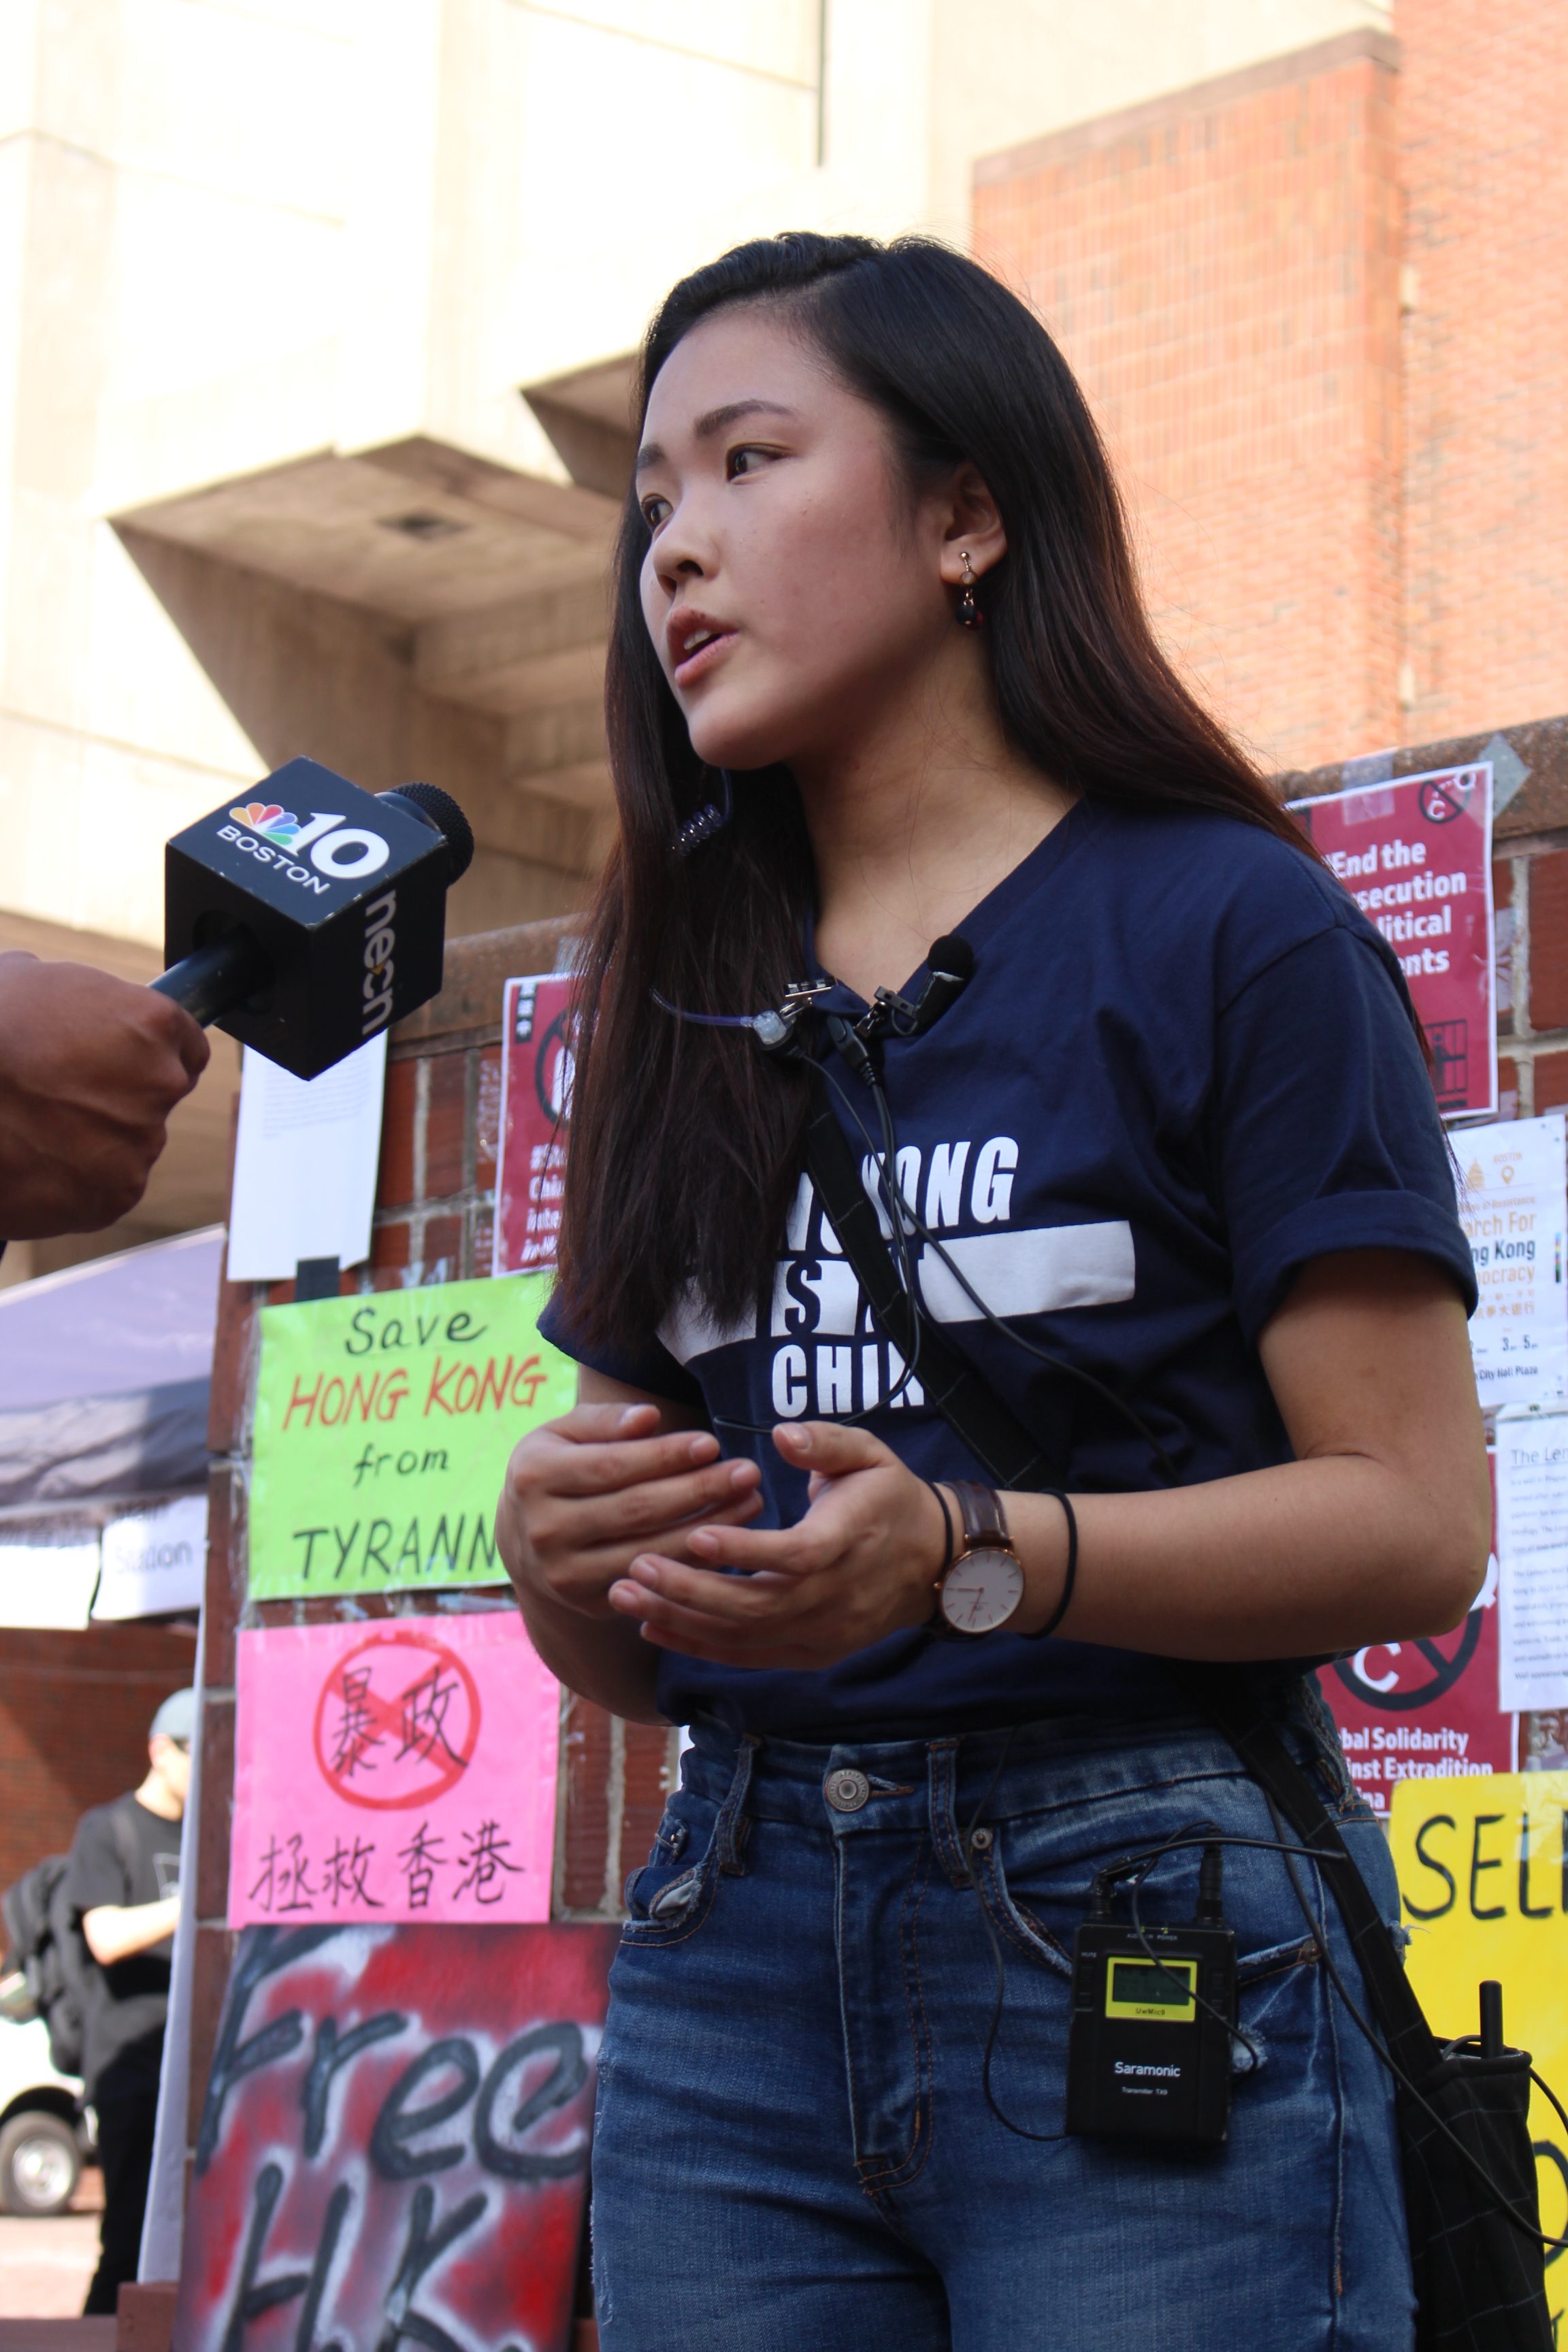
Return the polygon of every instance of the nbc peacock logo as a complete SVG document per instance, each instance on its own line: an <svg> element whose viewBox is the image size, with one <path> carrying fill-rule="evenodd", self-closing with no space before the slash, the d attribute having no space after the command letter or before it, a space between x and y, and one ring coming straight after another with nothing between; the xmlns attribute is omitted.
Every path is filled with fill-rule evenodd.
<svg viewBox="0 0 1568 2352"><path fill-rule="evenodd" d="M233 820L284 847L293 847L301 828L300 822L294 813L284 810L279 804L258 803L230 808L229 815Z"/></svg>

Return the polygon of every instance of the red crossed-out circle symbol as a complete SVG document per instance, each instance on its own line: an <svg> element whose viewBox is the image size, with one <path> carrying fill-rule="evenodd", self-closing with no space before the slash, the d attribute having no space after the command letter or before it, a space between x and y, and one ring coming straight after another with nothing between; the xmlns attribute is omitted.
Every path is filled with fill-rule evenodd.
<svg viewBox="0 0 1568 2352"><path fill-rule="evenodd" d="M482 1716L479 1691L468 1666L454 1650L427 1633L390 1627L369 1635L338 1659L321 1686L314 1717L313 1745L318 1766L333 1792L351 1803L375 1810L398 1810L430 1804L458 1784L473 1759Z"/></svg>
<svg viewBox="0 0 1568 2352"><path fill-rule="evenodd" d="M536 1093L541 1109L563 1130L570 1126L572 1096L575 1072L576 1010L570 1004L556 1014L537 1044L534 1070Z"/></svg>
<svg viewBox="0 0 1568 2352"><path fill-rule="evenodd" d="M1389 1655L1390 1673L1371 1682L1358 1668L1370 1655L1366 1650L1356 1653L1354 1660L1335 1660L1332 1671L1342 1683L1364 1706L1390 1713L1411 1712L1446 1696L1459 1680L1476 1653L1483 1627L1484 1609L1478 1603L1458 1628L1441 1641L1423 1637L1406 1644L1373 1644L1370 1650ZM1405 1664L1394 1664L1392 1652L1411 1651L1424 1662L1427 1671L1424 1677L1412 1660L1408 1675Z"/></svg>
<svg viewBox="0 0 1568 2352"><path fill-rule="evenodd" d="M1433 825L1454 822L1466 812L1473 796L1479 778L1479 772L1474 769L1461 769L1435 778L1423 784L1418 794L1418 805L1425 819Z"/></svg>

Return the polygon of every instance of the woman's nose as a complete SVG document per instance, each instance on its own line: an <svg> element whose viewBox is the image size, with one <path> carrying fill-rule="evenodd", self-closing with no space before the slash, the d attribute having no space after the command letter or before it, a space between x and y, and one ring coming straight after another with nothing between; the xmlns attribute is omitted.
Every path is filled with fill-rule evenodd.
<svg viewBox="0 0 1568 2352"><path fill-rule="evenodd" d="M655 572L667 593L673 595L681 584L711 576L716 567L716 550L694 501L683 500L665 523L652 550Z"/></svg>

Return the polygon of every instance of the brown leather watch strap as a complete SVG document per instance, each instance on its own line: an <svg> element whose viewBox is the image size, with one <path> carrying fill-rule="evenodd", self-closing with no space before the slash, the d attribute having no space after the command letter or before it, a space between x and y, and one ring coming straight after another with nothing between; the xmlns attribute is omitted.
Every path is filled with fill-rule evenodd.
<svg viewBox="0 0 1568 2352"><path fill-rule="evenodd" d="M958 1556L978 1549L1013 1549L1000 1496L994 1488L973 1481L949 1479L944 1481L957 1501L961 1516L963 1539Z"/></svg>

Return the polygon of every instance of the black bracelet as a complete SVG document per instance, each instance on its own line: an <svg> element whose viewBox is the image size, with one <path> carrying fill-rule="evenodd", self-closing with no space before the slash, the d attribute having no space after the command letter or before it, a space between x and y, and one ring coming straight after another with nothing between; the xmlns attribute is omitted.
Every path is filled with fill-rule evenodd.
<svg viewBox="0 0 1568 2352"><path fill-rule="evenodd" d="M952 1566L955 1551L955 1539L953 1521L949 1504L940 1486L933 1481L927 1479L926 1483L937 1500L942 1510L945 1533L944 1556L937 1573L937 1581Z"/></svg>
<svg viewBox="0 0 1568 2352"><path fill-rule="evenodd" d="M1039 1641L1053 1634L1063 1621L1073 1598L1078 1566L1079 1538L1076 1516L1068 1496L1059 1490L1037 1490L1050 1495L1062 1505L1067 1518L1068 1539L1067 1567L1057 1607L1046 1623L1026 1638Z"/></svg>

